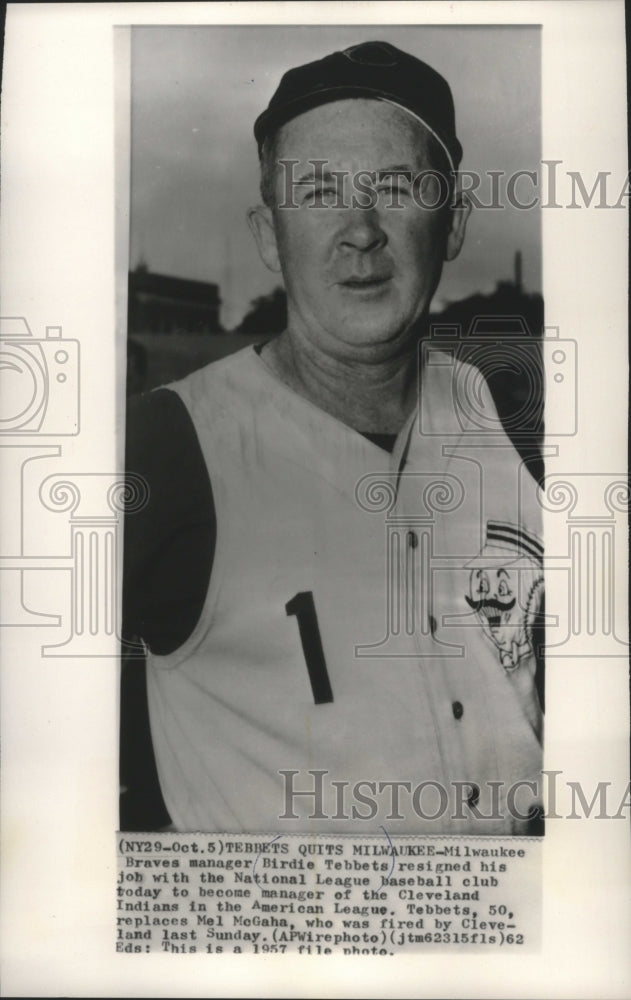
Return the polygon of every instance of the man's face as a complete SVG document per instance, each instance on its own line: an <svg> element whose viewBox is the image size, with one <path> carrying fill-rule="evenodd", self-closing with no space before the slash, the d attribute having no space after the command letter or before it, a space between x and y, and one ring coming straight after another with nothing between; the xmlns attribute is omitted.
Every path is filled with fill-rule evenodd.
<svg viewBox="0 0 631 1000"><path fill-rule="evenodd" d="M329 355L345 359L386 357L408 341L407 333L415 320L426 313L440 277L443 261L456 255L463 239L466 211L424 208L440 198L439 182L430 180L413 197L412 181L391 178L375 184L377 196L372 207L352 207L349 203L355 192L350 178L360 172L378 172L404 168L413 176L437 166L428 160L428 131L403 110L383 102L357 99L334 102L304 113L283 126L276 145L278 159L299 161L292 166L294 180L304 178L305 183L294 183L291 192L297 208L283 207L262 210L269 221L252 225L264 260L273 269L282 269L288 297L288 327L314 341ZM276 172L276 206L286 200L288 168ZM323 181L314 185L313 160L324 160ZM343 207L332 207L341 201L342 189L334 174L337 170L346 173ZM314 206L319 201L330 207Z"/></svg>

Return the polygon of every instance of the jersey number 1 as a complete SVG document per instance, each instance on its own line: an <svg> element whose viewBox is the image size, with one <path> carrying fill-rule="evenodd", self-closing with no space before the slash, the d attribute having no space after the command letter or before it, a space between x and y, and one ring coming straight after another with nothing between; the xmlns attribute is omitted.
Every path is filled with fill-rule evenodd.
<svg viewBox="0 0 631 1000"><path fill-rule="evenodd" d="M333 702L333 697L323 650L315 605L312 591L297 593L286 605L286 614L297 618L302 647L308 671L315 703L320 704Z"/></svg>

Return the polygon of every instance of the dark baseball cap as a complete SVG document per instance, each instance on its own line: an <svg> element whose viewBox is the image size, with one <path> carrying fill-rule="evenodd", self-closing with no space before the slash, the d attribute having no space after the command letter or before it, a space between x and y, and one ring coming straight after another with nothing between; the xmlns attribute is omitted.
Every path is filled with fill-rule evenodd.
<svg viewBox="0 0 631 1000"><path fill-rule="evenodd" d="M457 169L462 156L462 148L455 134L455 111L449 84L438 72L424 62L386 42L374 41L359 44L331 54L319 60L288 70L283 76L267 108L256 120L254 130L260 153L265 138L291 119L320 105L349 98L366 98L385 101L399 106L409 112L433 134L445 151L453 169Z"/></svg>

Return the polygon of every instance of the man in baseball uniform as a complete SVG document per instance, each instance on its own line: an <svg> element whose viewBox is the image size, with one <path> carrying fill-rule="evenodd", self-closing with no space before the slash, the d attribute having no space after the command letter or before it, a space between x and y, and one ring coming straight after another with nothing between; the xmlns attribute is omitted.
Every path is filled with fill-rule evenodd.
<svg viewBox="0 0 631 1000"><path fill-rule="evenodd" d="M461 157L450 87L430 66L388 44L370 41L287 72L254 129L261 163L261 201L247 216L262 259L284 279L288 305L287 329L259 349L248 348L135 401L128 416L128 468L149 482L150 504L126 521L125 629L145 642L151 734L162 795L177 830L274 832L507 834L530 833L539 800L542 725L533 634L542 593L542 544L536 486L505 434L482 379L450 353L418 340L445 262L455 258L463 243L469 207L457 190L456 174Z"/></svg>

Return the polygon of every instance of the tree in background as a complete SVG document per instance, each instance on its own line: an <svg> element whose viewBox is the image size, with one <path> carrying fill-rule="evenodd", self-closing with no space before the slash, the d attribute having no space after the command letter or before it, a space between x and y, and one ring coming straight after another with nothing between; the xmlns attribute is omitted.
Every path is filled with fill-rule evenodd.
<svg viewBox="0 0 631 1000"><path fill-rule="evenodd" d="M236 329L236 332L246 334L275 334L283 331L287 324L287 302L285 289L277 286L272 292L257 297L252 300L250 308L242 321Z"/></svg>

